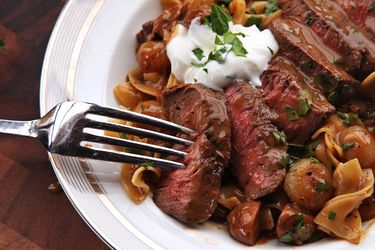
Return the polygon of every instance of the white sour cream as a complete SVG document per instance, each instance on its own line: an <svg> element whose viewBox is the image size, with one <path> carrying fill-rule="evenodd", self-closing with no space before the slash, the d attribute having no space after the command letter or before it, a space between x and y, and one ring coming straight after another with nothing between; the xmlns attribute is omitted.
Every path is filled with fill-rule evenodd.
<svg viewBox="0 0 375 250"><path fill-rule="evenodd" d="M261 31L254 25L250 27L246 27L238 24L229 23L229 30L234 33L243 33L245 37L239 35L237 36L241 41L244 47L248 52L245 57L241 56L236 56L231 50L227 55L224 61L220 63L211 59L204 67L197 67L192 65L192 63L206 63L209 53L215 50L215 38L217 34L213 32L211 28L206 25L200 23L198 19L194 19L191 24L188 30L182 25L177 25L174 36L167 46L167 54L171 64L171 70L177 80L186 83L192 83L199 82L215 90L219 90L227 86L236 79L250 80L253 85L260 86L261 82L259 77L266 68L273 55L278 51L278 45L272 33L267 29ZM192 51L197 48L202 49L205 57L199 60ZM219 37L223 40L223 36Z"/></svg>

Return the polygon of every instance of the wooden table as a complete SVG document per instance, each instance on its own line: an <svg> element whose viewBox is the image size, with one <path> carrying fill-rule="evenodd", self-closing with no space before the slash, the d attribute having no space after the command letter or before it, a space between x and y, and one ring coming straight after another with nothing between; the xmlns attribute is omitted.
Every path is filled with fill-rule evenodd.
<svg viewBox="0 0 375 250"><path fill-rule="evenodd" d="M71 205L64 193L54 194L48 191L48 185L57 181L44 149L37 141L26 138L0 135L0 249L108 249L88 227ZM66 1L60 0L0 0L0 39L5 39L5 48L0 50L0 118L9 119L32 119L39 116L39 82L43 59L49 37L55 22Z"/></svg>

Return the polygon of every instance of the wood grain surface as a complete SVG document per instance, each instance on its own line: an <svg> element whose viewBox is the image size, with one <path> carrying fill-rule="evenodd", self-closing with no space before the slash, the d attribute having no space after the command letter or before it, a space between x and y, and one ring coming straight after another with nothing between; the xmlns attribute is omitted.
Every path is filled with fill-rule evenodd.
<svg viewBox="0 0 375 250"><path fill-rule="evenodd" d="M108 249L94 233L88 227L71 205L64 193L54 194L48 191L49 184L57 181L44 149L37 141L26 138L0 135L0 249ZM43 59L45 51L51 31L58 16L65 3L63 0L0 0L0 38L5 42L5 47L0 50L0 118L7 119L32 119L39 116L39 82Z"/></svg>

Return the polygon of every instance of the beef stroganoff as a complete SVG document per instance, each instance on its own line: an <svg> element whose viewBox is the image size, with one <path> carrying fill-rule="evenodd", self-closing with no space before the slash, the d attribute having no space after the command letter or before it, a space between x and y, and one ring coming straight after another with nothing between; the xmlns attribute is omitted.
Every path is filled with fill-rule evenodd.
<svg viewBox="0 0 375 250"><path fill-rule="evenodd" d="M123 164L121 174L121 182L126 192L135 203L140 203L150 195L157 206L163 211L184 223L197 224L210 220L226 224L231 237L247 245L255 245L260 238L272 236L286 244L302 245L327 237L341 238L358 245L362 236L362 222L375 218L374 180L375 160L375 141L373 131L375 124L375 61L374 2L369 0L287 0L250 1L240 0L160 0L163 10L159 17L144 24L137 36L136 56L139 66L128 73L124 82L115 87L114 94L122 108L174 122L196 131L187 138L196 142L191 146L171 145L155 140L122 133L105 132L111 136L171 147L186 151L184 159L143 151L137 153L184 162L186 168L175 170L161 169L148 161L140 165ZM124 121L114 121L130 126L141 127L145 125ZM116 148L130 153L136 150L131 148Z"/></svg>

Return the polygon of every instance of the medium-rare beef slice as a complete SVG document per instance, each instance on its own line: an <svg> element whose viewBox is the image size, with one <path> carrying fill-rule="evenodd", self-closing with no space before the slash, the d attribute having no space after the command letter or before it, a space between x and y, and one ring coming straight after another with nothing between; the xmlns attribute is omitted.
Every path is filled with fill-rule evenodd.
<svg viewBox="0 0 375 250"><path fill-rule="evenodd" d="M319 37L308 27L295 20L288 18L280 18L273 21L270 27L280 46L279 55L283 56L287 58L300 68L299 69L307 75L314 78L314 84L320 87L326 96L333 96L331 99L335 101L344 100L349 96L354 94L360 83L343 70L343 69L331 62L340 56L335 51L324 45Z"/></svg>
<svg viewBox="0 0 375 250"><path fill-rule="evenodd" d="M271 123L277 119L277 115L268 108L259 90L245 82L237 81L224 91L227 100L232 127L232 148L231 163L233 172L244 191L247 198L254 199L264 196L274 191L279 187L283 180L286 172L285 168L285 161L287 157L285 141L281 132Z"/></svg>
<svg viewBox="0 0 375 250"><path fill-rule="evenodd" d="M215 146L210 142L203 133L198 138L195 144L189 148L189 152L183 161L188 168L172 171L164 172L161 179L153 193L153 199L157 206L164 212L173 216L179 220L190 224L194 224L202 222L208 219L212 214L216 208L217 200L220 194L221 179L224 169L222 162L217 162L218 157Z"/></svg>
<svg viewBox="0 0 375 250"><path fill-rule="evenodd" d="M373 0L335 0L336 3L340 5L340 6L346 13L349 19L362 30L365 35L375 43L375 17L373 7Z"/></svg>
<svg viewBox="0 0 375 250"><path fill-rule="evenodd" d="M362 79L375 70L375 44L361 32L359 28L350 20L344 10L338 4L331 0L284 0L282 3L282 12L284 17L291 17L307 25L322 39L325 44L336 51L343 56L343 61L345 68L358 79Z"/></svg>
<svg viewBox="0 0 375 250"><path fill-rule="evenodd" d="M320 125L323 120L334 112L335 109L320 92L319 90L308 84L309 78L304 75L298 70L294 64L281 56L276 56L271 62L267 70L263 73L261 77L265 100L268 105L274 112L278 114L277 124L282 128L290 142L299 143L304 143Z"/></svg>
<svg viewBox="0 0 375 250"><path fill-rule="evenodd" d="M230 122L225 103L224 93L212 90L201 84L193 84L189 85L182 85L164 92L162 98L162 104L166 116L171 121L192 129L198 132L198 134L195 144L187 148L188 154L184 159L186 168L177 170L164 171L160 181L155 188L153 195L154 202L160 209L181 221L191 224L196 224L204 221L210 218L216 208L217 202L220 192L221 178L223 174L223 170L227 166L230 154L231 142L231 133Z"/></svg>

